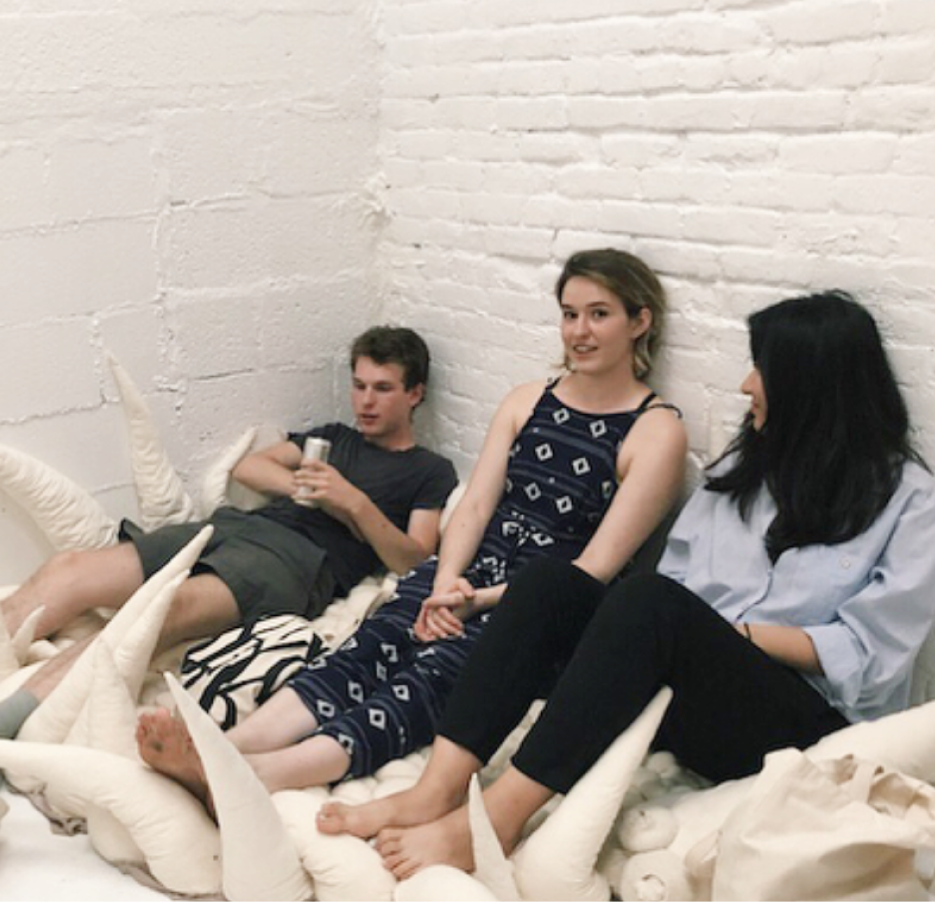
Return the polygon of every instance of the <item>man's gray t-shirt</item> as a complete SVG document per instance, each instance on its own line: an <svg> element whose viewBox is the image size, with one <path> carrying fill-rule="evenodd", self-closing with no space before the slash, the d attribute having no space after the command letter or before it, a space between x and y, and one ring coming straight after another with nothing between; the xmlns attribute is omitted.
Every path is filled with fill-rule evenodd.
<svg viewBox="0 0 935 902"><path fill-rule="evenodd" d="M458 481L454 468L449 460L419 445L403 451L389 451L369 442L357 431L343 424L333 423L302 433L290 433L287 438L301 449L308 436L327 438L332 445L328 461L349 481L366 494L393 524L405 533L412 510L442 508ZM359 541L344 524L320 510L297 505L292 499L283 497L274 500L254 512L305 536L325 551L341 594L345 594L364 577L380 569L383 564L369 544Z"/></svg>

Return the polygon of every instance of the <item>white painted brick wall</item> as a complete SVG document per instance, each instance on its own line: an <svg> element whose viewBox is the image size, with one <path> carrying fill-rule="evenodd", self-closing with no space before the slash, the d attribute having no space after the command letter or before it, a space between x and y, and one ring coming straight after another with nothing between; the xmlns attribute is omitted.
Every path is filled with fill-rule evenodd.
<svg viewBox="0 0 935 902"><path fill-rule="evenodd" d="M669 337L655 383L685 410L696 465L719 449L746 407L737 387L746 370L745 315L790 294L836 286L852 290L875 311L885 328L928 456L935 462L935 263L935 4L929 0L406 0L129 0L34 0L0 16L0 245L0 350L7 374L0 398L0 440L50 461L122 514L133 504L119 410L102 355L108 347L130 368L153 407L172 456L194 482L209 457L253 421L288 425L322 397L338 413L348 380L343 360L347 339L377 319L405 322L425 332L435 353L434 385L419 426L468 473L496 404L513 383L551 374L559 353L552 285L565 256L581 248L613 244L635 251L661 271L673 301ZM0 583L23 576L42 541L0 495Z"/></svg>
<svg viewBox="0 0 935 902"><path fill-rule="evenodd" d="M744 317L752 310L791 295L834 286L852 290L876 312L887 333L927 455L935 462L935 262L935 4L924 0L604 0L482 0L466 4L445 0L385 0L381 36L389 70L383 85L380 149L389 217L379 253L388 307L426 330L441 353L435 379L447 398L437 425L439 440L465 471L474 459L497 391L518 380L546 376L557 355L557 312L551 291L561 263L572 250L614 244L641 254L663 274L672 300L670 338L655 383L685 410L696 465L721 448L746 406L737 388L748 366Z"/></svg>
<svg viewBox="0 0 935 902"><path fill-rule="evenodd" d="M32 0L0 15L0 277L0 359L5 373L0 398L0 441L45 460L97 495L115 517L135 512L124 426L103 352L109 348L125 366L147 397L172 458L195 492L207 461L254 423L300 428L310 419L345 414L346 346L352 336L376 319L379 307L372 270L378 219L373 217L370 181L377 170L378 56L371 3L357 0L130 0ZM16 507L0 492L0 584L23 578L49 550Z"/></svg>

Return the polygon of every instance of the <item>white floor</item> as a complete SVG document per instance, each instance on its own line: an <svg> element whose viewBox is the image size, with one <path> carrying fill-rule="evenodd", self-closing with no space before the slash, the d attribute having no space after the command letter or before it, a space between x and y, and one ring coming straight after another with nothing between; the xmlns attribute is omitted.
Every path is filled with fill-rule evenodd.
<svg viewBox="0 0 935 902"><path fill-rule="evenodd" d="M112 900L166 900L166 896L142 885L131 877L125 875L99 857L91 846L86 835L64 836L52 833L47 820L24 798L4 788L0 794L11 810L0 821L0 900L81 900L108 902Z"/></svg>
<svg viewBox="0 0 935 902"><path fill-rule="evenodd" d="M99 857L90 844L86 835L68 837L53 833L49 828L48 822L26 799L3 788L0 796L10 807L10 811L0 821L0 902L13 902L65 900L72 902L128 902L132 900L163 902L169 897L144 886L131 877L123 874ZM935 877L935 850L919 855L919 872L928 881Z"/></svg>

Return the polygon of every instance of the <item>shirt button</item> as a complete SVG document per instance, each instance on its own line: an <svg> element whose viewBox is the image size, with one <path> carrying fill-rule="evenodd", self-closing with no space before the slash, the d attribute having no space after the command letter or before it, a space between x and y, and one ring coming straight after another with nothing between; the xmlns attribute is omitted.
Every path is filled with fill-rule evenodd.
<svg viewBox="0 0 935 902"><path fill-rule="evenodd" d="M840 560L840 564L843 569L850 569L851 565L851 559L843 555Z"/></svg>

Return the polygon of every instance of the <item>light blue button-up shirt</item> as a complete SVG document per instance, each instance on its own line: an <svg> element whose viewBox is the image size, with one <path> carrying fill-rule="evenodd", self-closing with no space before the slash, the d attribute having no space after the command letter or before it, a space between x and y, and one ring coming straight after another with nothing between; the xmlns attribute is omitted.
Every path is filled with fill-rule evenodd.
<svg viewBox="0 0 935 902"><path fill-rule="evenodd" d="M800 626L811 636L824 675L802 674L816 689L851 721L873 719L908 706L913 665L917 652L935 622L935 478L921 467L912 463L905 465L902 481L885 509L867 531L849 541L834 545L812 545L785 551L773 565L767 554L763 539L777 509L768 491L761 490L745 523L728 495L699 488L693 493L672 529L657 570L686 586L732 623L741 622Z"/></svg>

